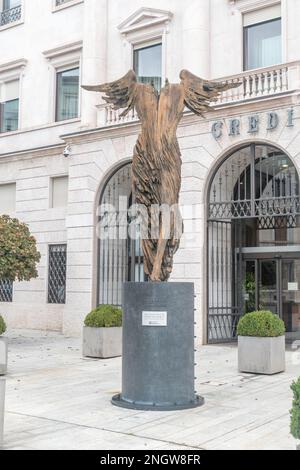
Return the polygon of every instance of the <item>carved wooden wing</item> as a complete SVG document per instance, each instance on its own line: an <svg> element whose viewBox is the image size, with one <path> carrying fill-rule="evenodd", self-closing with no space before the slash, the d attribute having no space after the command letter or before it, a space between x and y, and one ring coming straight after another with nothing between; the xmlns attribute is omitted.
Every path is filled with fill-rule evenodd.
<svg viewBox="0 0 300 470"><path fill-rule="evenodd" d="M210 105L211 102L216 102L220 93L229 89L239 87L242 82L232 83L227 83L212 81L207 81L196 76L187 70L182 70L180 74L181 84L184 89L184 95L185 105L192 111L199 115L203 115L204 112L212 109Z"/></svg>
<svg viewBox="0 0 300 470"><path fill-rule="evenodd" d="M90 91L101 92L107 94L103 98L106 102L112 104L114 109L121 109L125 108L120 117L126 116L130 110L134 107L137 87L137 78L135 72L131 69L127 74L120 79L110 83L100 85L92 86L82 86L83 89Z"/></svg>

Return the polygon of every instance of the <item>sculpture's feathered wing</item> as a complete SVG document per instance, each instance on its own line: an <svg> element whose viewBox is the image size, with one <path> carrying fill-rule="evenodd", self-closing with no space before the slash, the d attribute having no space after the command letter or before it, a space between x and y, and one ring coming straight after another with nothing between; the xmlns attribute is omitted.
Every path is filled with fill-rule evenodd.
<svg viewBox="0 0 300 470"><path fill-rule="evenodd" d="M101 92L107 94L103 98L107 103L112 104L114 109L124 109L120 117L126 116L131 109L133 109L135 102L135 97L137 86L137 78L135 72L131 69L127 74L120 79L110 83L100 85L92 86L82 86L82 88L88 91Z"/></svg>
<svg viewBox="0 0 300 470"><path fill-rule="evenodd" d="M160 216L154 223L151 214L152 208L164 206L172 207L178 204L181 182L181 155L176 136L176 131L185 106L198 115L202 115L211 108L210 104L215 101L221 92L234 87L240 86L240 83L229 84L203 80L184 69L180 74L181 84L166 84L159 96L156 90L150 85L138 83L135 72L131 70L123 77L111 83L95 86L83 86L85 90L105 93L104 100L116 109L125 109L120 116L124 116L135 107L142 124L141 132L134 150L132 169L133 191L136 202L147 210L142 222L143 227L142 232L148 236L142 239L145 271L153 281L165 281L169 278L173 265L173 257L179 246L181 234L175 230L175 217L171 219L169 235L165 233L165 227ZM152 231L153 227L158 229L158 234L154 236Z"/></svg>
<svg viewBox="0 0 300 470"><path fill-rule="evenodd" d="M190 110L199 115L204 116L202 115L213 108L209 105L213 102L216 102L220 93L229 89L239 87L242 82L232 83L228 83L204 80L194 75L187 70L182 70L180 74L181 84L184 89L185 104Z"/></svg>

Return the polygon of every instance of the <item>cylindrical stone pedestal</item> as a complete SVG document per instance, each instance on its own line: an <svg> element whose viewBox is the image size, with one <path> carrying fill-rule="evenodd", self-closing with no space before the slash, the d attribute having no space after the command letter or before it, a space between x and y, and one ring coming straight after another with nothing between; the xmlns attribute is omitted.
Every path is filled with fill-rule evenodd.
<svg viewBox="0 0 300 470"><path fill-rule="evenodd" d="M149 283L125 283L123 287L123 355L122 378L122 393L112 398L113 405L128 408L146 410L171 410L192 408L203 404L204 400L195 394L194 375L194 285L190 283Z"/></svg>

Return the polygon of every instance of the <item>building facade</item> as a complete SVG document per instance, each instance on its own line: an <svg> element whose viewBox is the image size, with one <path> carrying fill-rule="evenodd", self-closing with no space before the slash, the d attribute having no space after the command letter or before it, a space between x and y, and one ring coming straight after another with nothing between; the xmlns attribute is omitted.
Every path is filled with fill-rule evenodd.
<svg viewBox="0 0 300 470"><path fill-rule="evenodd" d="M192 0L185 3L178 0L48 0L1 0L0 10L0 212L15 216L28 224L37 241L41 257L38 279L14 284L0 279L0 309L10 327L55 330L74 335L80 334L84 316L99 303L121 304L121 282L145 280L139 237L128 237L128 226L136 235L139 225L135 214L131 210L131 159L140 126L134 111L124 118L103 101L99 94L84 91L79 85L93 85L118 79L133 67L142 83L151 83L159 91L165 80L178 83L180 70L184 68L203 78L240 83L240 87L224 92L204 119L185 111L178 133L183 162L181 204L186 234L176 255L171 281L189 281L195 283L197 336L199 343L234 340L239 316L254 309L267 309L279 314L285 321L289 339L300 338L300 30L300 5L298 0Z"/></svg>

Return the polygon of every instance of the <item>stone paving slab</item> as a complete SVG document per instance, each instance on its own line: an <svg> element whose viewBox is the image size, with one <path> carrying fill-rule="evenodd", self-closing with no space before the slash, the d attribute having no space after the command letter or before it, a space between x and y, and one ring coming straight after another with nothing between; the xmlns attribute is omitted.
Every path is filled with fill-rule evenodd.
<svg viewBox="0 0 300 470"><path fill-rule="evenodd" d="M270 377L237 373L237 350L235 345L209 346L200 347L197 353L197 377L196 388L206 401L203 407L190 410L171 412L152 412L127 410L111 406L111 396L119 392L121 387L121 359L99 360L81 358L81 339L65 337L59 334L34 331L16 331L9 332L9 372L7 376L7 386L4 449L97 449L102 450L151 449L295 449L295 442L289 433L289 413L292 397L290 387L291 382L300 375L300 364L295 362L292 351L287 351L287 369L285 373Z"/></svg>

